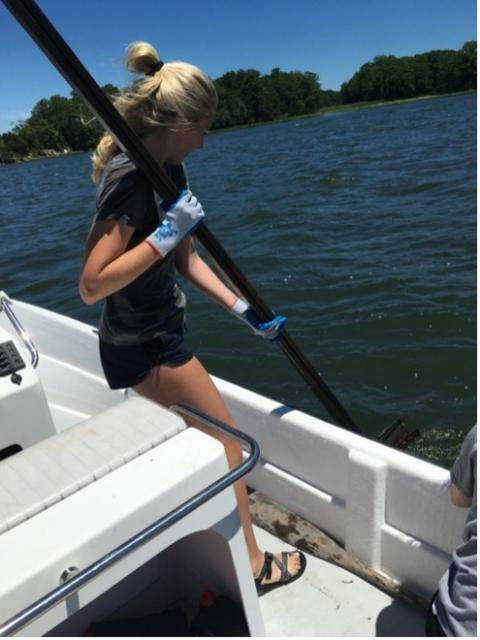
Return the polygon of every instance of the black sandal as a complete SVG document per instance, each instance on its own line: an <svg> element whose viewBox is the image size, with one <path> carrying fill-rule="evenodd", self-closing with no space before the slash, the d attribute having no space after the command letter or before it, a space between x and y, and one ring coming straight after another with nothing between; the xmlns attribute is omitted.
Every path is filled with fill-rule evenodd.
<svg viewBox="0 0 480 640"><path fill-rule="evenodd" d="M273 554L269 552L265 552L265 560L259 575L255 579L255 583L258 595L262 595L270 591L275 588L288 584L296 580L302 576L306 567L306 557L301 551L293 551L291 552L282 552L282 560L280 560ZM288 556L297 553L299 554L301 565L299 571L293 574L288 571ZM265 577L267 580L271 579L272 573L272 562L274 562L280 570L281 574L279 580L272 583L262 584L262 581Z"/></svg>

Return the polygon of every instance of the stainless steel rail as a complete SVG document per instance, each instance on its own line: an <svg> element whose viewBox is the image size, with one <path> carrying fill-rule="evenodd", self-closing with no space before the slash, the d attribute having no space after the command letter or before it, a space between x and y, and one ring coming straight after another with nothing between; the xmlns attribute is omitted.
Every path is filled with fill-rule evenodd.
<svg viewBox="0 0 480 640"><path fill-rule="evenodd" d="M151 540L231 485L251 470L259 460L260 452L258 443L251 437L205 414L185 405L176 405L170 408L177 412L193 418L201 423L225 434L248 447L249 453L247 457L241 464L141 531L86 568L75 574L65 583L50 592L5 622L0 627L0 637L12 635L69 596L117 562Z"/></svg>
<svg viewBox="0 0 480 640"><path fill-rule="evenodd" d="M27 331L26 331L18 318L12 308L12 301L4 293L0 297L0 310L3 309L14 328L24 343L31 356L31 363L34 368L38 365L39 357L38 351Z"/></svg>

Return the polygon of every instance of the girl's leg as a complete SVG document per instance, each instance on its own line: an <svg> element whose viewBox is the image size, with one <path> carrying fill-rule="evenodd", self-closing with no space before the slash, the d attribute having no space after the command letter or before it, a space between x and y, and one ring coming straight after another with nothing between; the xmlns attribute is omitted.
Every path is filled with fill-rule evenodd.
<svg viewBox="0 0 480 640"><path fill-rule="evenodd" d="M163 365L153 368L145 381L134 387L136 392L165 406L181 403L189 405L233 427L237 426L211 378L196 357L184 364L175 366ZM241 520L254 577L259 574L264 562L264 554L258 547L254 534L249 511L249 505L245 480L241 479L236 482L234 486ZM198 428L221 441L225 448L228 462L231 468L240 464L242 459L242 450L240 444L213 430L188 418L189 424ZM288 569L292 575L300 571L301 563L298 554L290 554L288 561ZM280 570L273 564L271 580L263 582L276 582L280 577Z"/></svg>

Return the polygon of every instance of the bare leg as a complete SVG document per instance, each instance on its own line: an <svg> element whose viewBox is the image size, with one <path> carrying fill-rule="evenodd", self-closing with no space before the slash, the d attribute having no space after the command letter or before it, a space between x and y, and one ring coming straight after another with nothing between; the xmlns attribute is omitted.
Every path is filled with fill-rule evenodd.
<svg viewBox="0 0 480 640"><path fill-rule="evenodd" d="M217 389L209 375L196 357L184 364L176 366L164 365L153 368L148 378L133 389L140 394L165 406L180 403L187 404L233 427L237 426ZM264 562L264 554L258 547L254 534L249 511L249 505L245 480L241 479L236 482L234 486L241 520L253 573L256 577L259 573ZM207 427L189 419L189 424L198 428L221 441L225 448L227 458L230 468L239 465L242 459L242 450L240 444ZM301 567L298 554L289 556L288 567L290 573L295 574ZM280 570L274 565L271 581L275 582L280 577Z"/></svg>

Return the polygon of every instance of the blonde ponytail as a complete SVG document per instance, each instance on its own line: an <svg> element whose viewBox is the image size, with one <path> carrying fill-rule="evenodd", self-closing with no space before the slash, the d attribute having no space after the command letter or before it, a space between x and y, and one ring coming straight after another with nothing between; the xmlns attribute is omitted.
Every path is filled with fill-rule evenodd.
<svg viewBox="0 0 480 640"><path fill-rule="evenodd" d="M125 66L130 72L146 74L115 100L114 104L133 130L141 137L155 128L164 127L174 131L192 128L200 122L203 118L213 116L217 105L217 94L212 81L196 66L183 62L171 62L163 64L155 48L147 42L134 42L128 47ZM105 132L92 156L93 170L92 178L95 183L99 182L104 169L109 160L121 150L110 134Z"/></svg>

